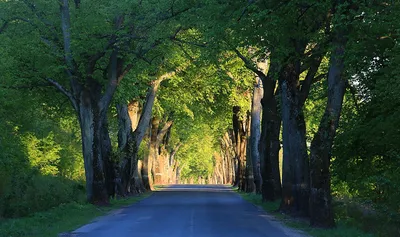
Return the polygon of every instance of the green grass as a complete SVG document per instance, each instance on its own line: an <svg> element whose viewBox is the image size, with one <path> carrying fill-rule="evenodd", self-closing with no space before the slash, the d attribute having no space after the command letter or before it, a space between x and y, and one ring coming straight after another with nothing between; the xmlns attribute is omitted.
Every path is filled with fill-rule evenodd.
<svg viewBox="0 0 400 237"><path fill-rule="evenodd" d="M345 222L341 220L337 220L337 227L333 229L329 229L311 228L307 220L301 219L295 219L281 213L277 211L280 205L280 201L271 202L267 202L263 203L260 195L238 192L245 200L256 205L257 206L261 207L270 214L287 226L293 228L303 231L308 234L315 237L372 237L375 235L366 233L354 226L349 225Z"/></svg>
<svg viewBox="0 0 400 237"><path fill-rule="evenodd" d="M39 212L28 217L12 219L7 219L0 222L0 237L23 237L27 236L34 237L56 237L59 233L71 231L87 223L88 223L96 217L108 214L112 210L120 208L137 202L151 195L151 193L149 192L136 197L131 197L123 199L119 199L111 200L111 205L106 207L97 207L91 204L75 203L63 204L44 212Z"/></svg>

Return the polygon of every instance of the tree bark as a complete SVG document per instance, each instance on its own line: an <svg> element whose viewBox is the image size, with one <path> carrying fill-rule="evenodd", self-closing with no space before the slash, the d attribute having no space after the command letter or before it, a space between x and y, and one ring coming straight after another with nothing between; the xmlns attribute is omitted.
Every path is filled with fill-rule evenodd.
<svg viewBox="0 0 400 237"><path fill-rule="evenodd" d="M79 121L81 129L82 145L83 154L85 170L86 182L87 200L91 203L99 205L105 205L109 203L107 190L105 172L104 174L105 166L102 154L103 151L102 146L103 144L101 139L104 131L102 125L104 117L100 116L97 109L92 108L98 105L94 104L89 91L85 90L81 93L79 108Z"/></svg>
<svg viewBox="0 0 400 237"><path fill-rule="evenodd" d="M179 150L182 145L182 143L178 143L173 149L170 154L169 159L169 163L168 178L168 182L169 184L177 182L176 181L176 169L177 161L175 160L175 156L176 154Z"/></svg>
<svg viewBox="0 0 400 237"><path fill-rule="evenodd" d="M279 168L279 158L280 142L279 138L281 125L281 119L278 113L275 89L276 87L276 81L274 80L274 76L278 71L278 66L273 60L275 60L271 55L269 71L267 75L260 75L263 83L263 99L261 100L262 108L261 135L259 143L262 183L262 201L273 201L281 196L281 184Z"/></svg>
<svg viewBox="0 0 400 237"><path fill-rule="evenodd" d="M144 188L141 180L139 180L138 169L137 165L138 163L138 149L139 147L134 138L132 128L132 123L129 111L134 104L130 104L130 106L126 105L117 105L118 119L119 126L118 139L118 146L121 156L121 160L117 166L118 182L117 187L117 193L121 196L132 195L143 192Z"/></svg>
<svg viewBox="0 0 400 237"><path fill-rule="evenodd" d="M222 138L222 141L221 148L226 158L227 164L227 174L226 183L229 184L233 184L234 180L235 180L234 175L233 161L234 155L232 155L232 145L230 137L228 132L226 132Z"/></svg>
<svg viewBox="0 0 400 237"><path fill-rule="evenodd" d="M346 85L346 81L342 77L344 69L344 56L346 41L344 33L339 31L335 38L334 44L335 48L331 55L330 64L328 75L328 99L323 117L320 122L319 128L312 141L310 155L310 183L311 187L310 198L310 222L311 226L315 226L327 228L331 228L335 226L333 209L332 206L330 165L332 147L339 122Z"/></svg>
<svg viewBox="0 0 400 237"><path fill-rule="evenodd" d="M250 144L250 156L247 160L251 160L252 173L254 182L255 191L257 194L261 194L261 184L260 163L260 156L258 146L260 140L261 132L260 130L261 126L260 122L261 110L261 100L263 96L262 81L258 76L255 86L254 86L252 103L251 120Z"/></svg>
<svg viewBox="0 0 400 237"><path fill-rule="evenodd" d="M240 117L240 112L241 108L238 106L234 106L233 109L233 115L232 119L233 127L233 141L235 153L235 161L237 162L237 166L235 174L236 177L234 186L238 186L239 190L242 190L243 187L242 187L244 175L243 173L244 167L241 155L241 147L242 149L241 141L242 143L241 135L242 137L241 126L243 125L243 121Z"/></svg>
<svg viewBox="0 0 400 237"><path fill-rule="evenodd" d="M119 180L122 186L120 190L120 195L132 194L150 189L147 173L148 164L146 157L143 163L143 175L138 169L138 154L139 148L150 122L153 107L157 91L162 80L160 78L152 82L151 86L148 90L145 102L142 110L140 110L139 105L137 101L133 101L127 105L118 105L117 107L119 119L119 147L120 151L125 152L124 157L119 165L119 172L120 176Z"/></svg>
<svg viewBox="0 0 400 237"><path fill-rule="evenodd" d="M148 157L148 162L147 160L148 165L147 169L149 190L153 190L155 173L154 171L155 159L156 161L158 155L157 138L158 130L160 122L160 119L153 117L151 121L151 128L150 143L150 147Z"/></svg>
<svg viewBox="0 0 400 237"><path fill-rule="evenodd" d="M164 180L167 151L163 148L161 150L160 145L164 142L162 141L166 141L165 138L171 128L173 121L167 121L161 129L158 126L157 129L152 131L156 132L156 137L154 141L152 140L150 141L154 142L153 147L154 145L154 150L153 157L155 166L154 167L154 184L159 185L164 183Z"/></svg>
<svg viewBox="0 0 400 237"><path fill-rule="evenodd" d="M282 113L283 131L282 135L283 139L283 165L282 200L280 209L293 215L308 216L309 190L309 167L306 143L306 128L298 88L298 81L300 69L298 62L288 62L283 69L280 76L282 107L281 106Z"/></svg>

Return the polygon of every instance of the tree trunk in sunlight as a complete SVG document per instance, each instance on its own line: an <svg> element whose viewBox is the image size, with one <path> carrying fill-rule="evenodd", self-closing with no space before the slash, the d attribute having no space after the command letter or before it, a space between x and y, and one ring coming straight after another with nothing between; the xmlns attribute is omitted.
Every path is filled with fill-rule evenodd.
<svg viewBox="0 0 400 237"><path fill-rule="evenodd" d="M228 132L226 132L222 138L221 148L223 151L226 158L226 163L227 161L226 167L227 171L226 172L226 183L229 184L233 184L234 180L235 180L234 175L235 175L234 168L234 154L233 150L232 141Z"/></svg>
<svg viewBox="0 0 400 237"><path fill-rule="evenodd" d="M153 118L151 122L151 133L150 138L149 153L147 157L147 169L146 171L148 180L147 181L146 185L149 187L145 187L149 190L153 190L154 178L154 161L157 157L157 151L158 153L157 144L157 137L158 129L160 121L158 118L154 117Z"/></svg>
<svg viewBox="0 0 400 237"><path fill-rule="evenodd" d="M261 130L260 132L261 126L260 122L261 110L261 100L263 96L263 92L261 79L257 77L257 81L254 87L253 93L252 104L251 119L250 144L249 151L250 149L250 155L248 159L250 161L249 165L252 169L252 173L255 190L256 193L259 194L261 193L261 185L260 162L260 156L258 146L260 140Z"/></svg>
<svg viewBox="0 0 400 237"><path fill-rule="evenodd" d="M119 128L118 135L118 145L120 157L120 161L117 165L117 173L118 175L116 188L119 196L123 196L132 195L142 192L143 188L140 180L139 182L139 177L135 177L137 173L138 147L133 138L132 125L130 118L131 113L127 113L130 109L131 111L133 106L138 106L138 104L130 103L130 105L117 105L118 119Z"/></svg>

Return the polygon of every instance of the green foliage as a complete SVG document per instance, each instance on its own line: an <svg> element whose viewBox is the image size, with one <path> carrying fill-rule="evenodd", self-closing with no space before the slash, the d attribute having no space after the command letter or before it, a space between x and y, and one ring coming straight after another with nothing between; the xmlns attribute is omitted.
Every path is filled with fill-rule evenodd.
<svg viewBox="0 0 400 237"><path fill-rule="evenodd" d="M57 175L59 172L58 168L60 161L60 154L61 146L54 141L54 135L55 134L51 133L42 139L38 138L32 134L27 134L23 139L23 143L26 145L27 155L28 156L30 165L34 168L39 169L41 174L46 175Z"/></svg>
<svg viewBox="0 0 400 237"><path fill-rule="evenodd" d="M195 180L199 177L207 178L208 176L212 174L214 165L214 159L213 155L216 150L213 143L214 136L213 138L212 130L206 125L195 125L191 128L192 132L188 139L187 139L177 155L177 159L179 163L181 169L181 179L187 180L191 178Z"/></svg>
<svg viewBox="0 0 400 237"><path fill-rule="evenodd" d="M10 89L1 89L4 96L0 100L0 119L5 122L0 124L0 144L2 152L0 154L0 217L15 217L24 216L72 201L82 200L85 194L83 181L84 181L83 163L77 131L76 121L71 118L68 110L63 112L47 103L40 104L37 100L46 99L47 95L28 91L21 91ZM23 96L31 95L30 100ZM63 117L56 117L58 112Z"/></svg>

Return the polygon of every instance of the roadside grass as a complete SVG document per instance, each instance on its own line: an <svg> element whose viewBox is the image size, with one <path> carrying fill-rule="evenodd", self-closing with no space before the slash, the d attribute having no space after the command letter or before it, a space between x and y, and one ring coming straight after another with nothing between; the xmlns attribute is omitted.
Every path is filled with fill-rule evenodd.
<svg viewBox="0 0 400 237"><path fill-rule="evenodd" d="M376 235L369 233L365 232L355 226L349 224L349 222L345 220L345 218L341 217L336 220L337 227L332 229L328 229L314 228L310 227L308 221L303 219L297 219L281 213L277 211L280 205L280 201L270 202L262 202L261 197L262 196L251 193L246 193L240 192L236 189L235 189L245 200L255 205L263 208L267 212L273 216L287 226L296 229L300 230L312 236L317 237L372 237Z"/></svg>
<svg viewBox="0 0 400 237"><path fill-rule="evenodd" d="M23 237L27 236L34 237L55 237L60 233L66 232L74 230L83 225L88 223L97 217L108 214L112 210L124 207L144 199L150 196L152 192L148 192L138 196L121 199L111 199L111 206L99 207L86 203L74 203L62 204L59 206L44 212L39 212L27 217L21 218L0 220L0 236L5 237Z"/></svg>

